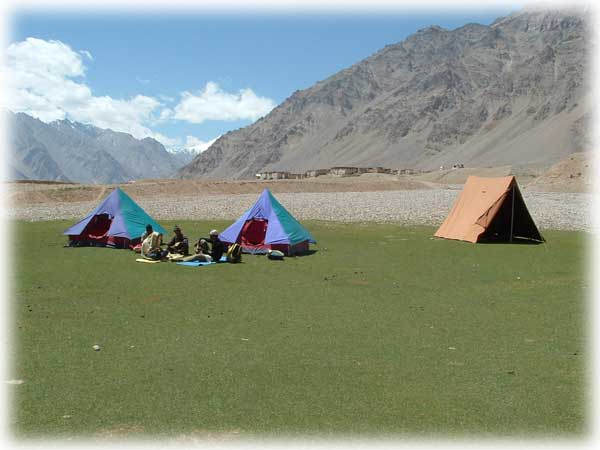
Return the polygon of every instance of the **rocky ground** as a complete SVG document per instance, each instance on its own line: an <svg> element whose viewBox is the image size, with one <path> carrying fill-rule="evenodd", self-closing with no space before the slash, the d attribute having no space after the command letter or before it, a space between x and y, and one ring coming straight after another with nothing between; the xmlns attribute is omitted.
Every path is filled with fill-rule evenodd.
<svg viewBox="0 0 600 450"><path fill-rule="evenodd" d="M446 217L461 189L461 185L414 186L394 191L387 181L381 186L388 190L375 190L376 186L372 181L362 186L356 183L353 188L363 191L351 191L349 186L341 183L337 192L323 189L319 192L299 192L300 183L289 183L286 190L286 183L272 183L270 186L282 204L298 219L307 219L348 222L393 222L401 224L439 225ZM132 197L155 219L185 219L198 220L219 219L232 220L238 217L253 204L266 183L247 183L242 186L236 182L226 189L215 187L201 189L182 186L177 190L138 185L135 190L136 195L125 187ZM80 186L71 186L73 201L66 201L65 193L47 194L41 186L30 185L16 186L12 184L7 192L9 205L4 214L7 218L31 221L66 219L74 221L83 217L92 210L110 189L95 187L88 192ZM532 216L541 229L592 230L591 217L592 195L588 193L540 192L523 190L523 195ZM38 193L26 202L22 192ZM53 190L61 185L52 185ZM45 196L46 201L38 201Z"/></svg>

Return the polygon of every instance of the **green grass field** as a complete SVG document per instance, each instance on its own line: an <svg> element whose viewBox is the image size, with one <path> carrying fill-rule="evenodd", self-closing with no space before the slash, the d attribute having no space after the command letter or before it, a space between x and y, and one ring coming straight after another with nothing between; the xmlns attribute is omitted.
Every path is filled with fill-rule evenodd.
<svg viewBox="0 0 600 450"><path fill-rule="evenodd" d="M138 264L132 251L97 248L63 248L68 222L16 223L13 272L11 376L25 382L11 387L11 424L16 436L238 436L544 436L585 436L589 394L586 254L587 234L546 231L547 245L472 244L431 238L434 228L385 225L351 225L305 222L319 243L314 254L278 262L259 256L244 255L243 263L191 268L168 263ZM179 222L191 240L226 222ZM102 351L91 350L98 343Z"/></svg>

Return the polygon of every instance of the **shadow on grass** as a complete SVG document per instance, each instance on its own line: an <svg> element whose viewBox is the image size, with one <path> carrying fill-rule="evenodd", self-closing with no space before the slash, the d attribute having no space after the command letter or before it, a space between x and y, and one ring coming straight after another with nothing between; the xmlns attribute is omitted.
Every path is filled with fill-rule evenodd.
<svg viewBox="0 0 600 450"><path fill-rule="evenodd" d="M318 252L318 250L314 250L308 250L302 253L294 255L294 257L303 257L312 255Z"/></svg>
<svg viewBox="0 0 600 450"><path fill-rule="evenodd" d="M503 239L493 240L494 239L487 240L483 240L477 243L484 244L494 244L517 245L537 245L544 244L546 241L539 241L525 238L513 237L512 242L507 239Z"/></svg>
<svg viewBox="0 0 600 450"><path fill-rule="evenodd" d="M296 254L279 258L280 257L275 257L269 258L267 255L267 259L271 261L285 261L285 259L310 256L316 253L317 253L318 250L308 250L301 253ZM255 253L254 255L265 255L267 254L261 253Z"/></svg>

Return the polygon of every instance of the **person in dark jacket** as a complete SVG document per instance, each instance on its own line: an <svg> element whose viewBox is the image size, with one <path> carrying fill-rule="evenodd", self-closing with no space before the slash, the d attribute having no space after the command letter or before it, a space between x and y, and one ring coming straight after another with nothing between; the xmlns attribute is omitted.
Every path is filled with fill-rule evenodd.
<svg viewBox="0 0 600 450"><path fill-rule="evenodd" d="M220 241L217 230L213 229L209 233L211 245L211 249L210 254L214 262L218 262L221 258L225 250L225 247L222 241Z"/></svg>
<svg viewBox="0 0 600 450"><path fill-rule="evenodd" d="M189 248L188 237L184 236L179 226L176 225L174 229L174 236L167 245L167 249L163 252L165 256L170 253L176 253L184 255L189 255Z"/></svg>

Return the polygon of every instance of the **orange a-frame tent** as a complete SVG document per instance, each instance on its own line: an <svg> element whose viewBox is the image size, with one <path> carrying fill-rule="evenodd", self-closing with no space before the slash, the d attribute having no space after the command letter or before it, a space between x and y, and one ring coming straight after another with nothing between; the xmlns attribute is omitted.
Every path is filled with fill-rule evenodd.
<svg viewBox="0 0 600 450"><path fill-rule="evenodd" d="M543 242L544 241L528 211L514 176L494 178L488 178L469 176L461 193L448 216L435 234L436 237L468 241L473 243L485 241L504 241L511 242L515 239L526 239Z"/></svg>

